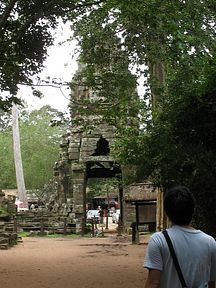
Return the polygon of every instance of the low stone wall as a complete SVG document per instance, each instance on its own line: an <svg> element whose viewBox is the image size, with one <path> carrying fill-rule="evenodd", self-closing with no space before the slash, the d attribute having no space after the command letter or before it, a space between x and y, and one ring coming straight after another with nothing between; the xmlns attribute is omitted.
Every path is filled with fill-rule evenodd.
<svg viewBox="0 0 216 288"><path fill-rule="evenodd" d="M16 225L14 221L9 218L10 219L5 219L0 217L0 249L7 249L15 245L21 240L18 236L16 229Z"/></svg>
<svg viewBox="0 0 216 288"><path fill-rule="evenodd" d="M17 213L17 223L18 231L20 232L22 231L29 232L32 234L40 235L51 234L69 234L76 233L76 224L74 224L70 217L67 217L67 215L63 215L50 212L50 211L45 210L43 211L25 211Z"/></svg>
<svg viewBox="0 0 216 288"><path fill-rule="evenodd" d="M12 246L18 243L19 238L18 238L16 226L16 220L14 216L16 212L15 200L15 196L11 196L5 197L5 193L0 189L0 249L7 249Z"/></svg>

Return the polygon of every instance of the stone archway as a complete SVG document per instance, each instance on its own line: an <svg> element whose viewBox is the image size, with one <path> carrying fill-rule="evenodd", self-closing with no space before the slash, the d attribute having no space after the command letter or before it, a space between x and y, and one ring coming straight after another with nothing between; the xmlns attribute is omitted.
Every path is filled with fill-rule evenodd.
<svg viewBox="0 0 216 288"><path fill-rule="evenodd" d="M101 134L90 134L84 133L71 133L63 136L60 146L60 155L61 159L55 164L55 174L58 184L58 198L60 202L70 206L73 216L73 220L77 227L77 232L84 231L86 212L86 186L89 178L117 178L119 181L119 195L121 211L123 211L122 198L123 200L123 192L121 180L122 176L121 168L119 164L115 162L109 154L110 151L109 144L112 138ZM121 219L123 219L122 214L121 215ZM108 126L103 126L104 128Z"/></svg>

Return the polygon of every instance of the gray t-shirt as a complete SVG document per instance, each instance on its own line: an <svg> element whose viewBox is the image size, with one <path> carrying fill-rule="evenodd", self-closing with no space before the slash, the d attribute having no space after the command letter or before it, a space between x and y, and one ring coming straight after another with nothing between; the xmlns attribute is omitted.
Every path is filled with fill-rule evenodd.
<svg viewBox="0 0 216 288"><path fill-rule="evenodd" d="M216 242L212 237L199 230L185 228L175 225L168 229L168 233L170 237L187 285L190 288L201 288L208 287L208 281L216 281ZM144 268L154 269L162 271L161 283L160 287L167 288L180 288L182 287L179 279L166 241L162 232L155 232L152 236L149 242L144 262Z"/></svg>

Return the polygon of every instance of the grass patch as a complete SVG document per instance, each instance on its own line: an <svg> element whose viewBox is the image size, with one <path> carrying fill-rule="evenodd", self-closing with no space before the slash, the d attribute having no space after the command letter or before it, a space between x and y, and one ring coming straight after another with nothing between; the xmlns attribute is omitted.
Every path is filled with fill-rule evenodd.
<svg viewBox="0 0 216 288"><path fill-rule="evenodd" d="M23 231L21 232L19 232L18 235L19 236L23 238L24 237L28 237L29 236L29 232Z"/></svg>
<svg viewBox="0 0 216 288"><path fill-rule="evenodd" d="M43 236L35 234L36 235L29 233L31 232L24 231L17 234L21 237L23 237L21 238L32 236L30 237L35 237L52 238L64 238L75 239L83 237L79 234L68 234L66 235L57 233L44 235ZM90 237L89 235L85 235L84 237Z"/></svg>
<svg viewBox="0 0 216 288"><path fill-rule="evenodd" d="M49 234L46 236L44 237L51 238L69 238L72 239L70 238L75 239L82 237L78 234L70 234L66 235L62 234Z"/></svg>

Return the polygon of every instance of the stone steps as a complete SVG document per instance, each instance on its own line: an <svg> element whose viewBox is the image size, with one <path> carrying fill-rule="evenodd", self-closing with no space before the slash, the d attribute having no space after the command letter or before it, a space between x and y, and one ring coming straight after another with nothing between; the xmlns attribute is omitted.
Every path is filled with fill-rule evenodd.
<svg viewBox="0 0 216 288"><path fill-rule="evenodd" d="M0 221L0 249L7 249L11 247L12 246L17 244L17 240L18 238L17 233L14 232L14 222L12 221Z"/></svg>
<svg viewBox="0 0 216 288"><path fill-rule="evenodd" d="M0 240L0 245L5 244L10 244L8 242L8 238L1 237Z"/></svg>
<svg viewBox="0 0 216 288"><path fill-rule="evenodd" d="M66 230L65 232L65 217L60 215L61 216L54 216L50 217L50 215L42 215L44 216L38 215L36 217L36 213L33 218L31 214L26 213L25 218L23 217L19 217L20 215L17 216L17 226L22 230L20 231L31 232L43 232L45 231L49 233L71 234L76 232L76 225L71 223L66 223L67 225Z"/></svg>
<svg viewBox="0 0 216 288"><path fill-rule="evenodd" d="M0 244L0 250L5 250L9 249L10 245L9 247L9 244Z"/></svg>

